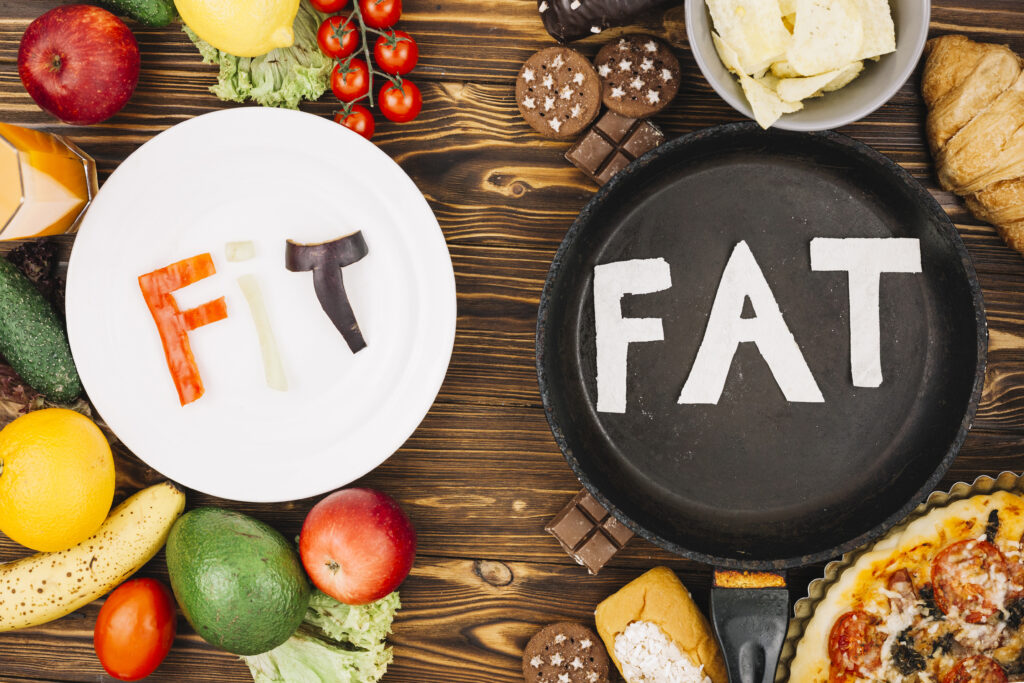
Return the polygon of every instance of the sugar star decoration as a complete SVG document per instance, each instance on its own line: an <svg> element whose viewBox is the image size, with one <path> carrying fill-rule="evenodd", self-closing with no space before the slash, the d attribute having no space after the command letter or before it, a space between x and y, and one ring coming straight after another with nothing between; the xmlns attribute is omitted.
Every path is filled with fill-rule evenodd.
<svg viewBox="0 0 1024 683"><path fill-rule="evenodd" d="M584 639L580 641L580 645L584 650L588 649L592 646L592 642L588 639Z"/></svg>
<svg viewBox="0 0 1024 683"><path fill-rule="evenodd" d="M579 657L575 657L570 664L574 670L578 670L584 667Z"/></svg>
<svg viewBox="0 0 1024 683"><path fill-rule="evenodd" d="M565 85L560 92L560 97L563 99L570 99L572 95L572 89L569 85Z"/></svg>
<svg viewBox="0 0 1024 683"><path fill-rule="evenodd" d="M611 72L611 66L608 64L603 64L599 66L598 71L599 75L603 78L605 78L609 76ZM579 72L577 75L582 76Z"/></svg>
<svg viewBox="0 0 1024 683"><path fill-rule="evenodd" d="M554 640L556 644L560 644L564 642L567 638L564 634L560 633L556 635Z"/></svg>
<svg viewBox="0 0 1024 683"><path fill-rule="evenodd" d="M552 88L554 83L553 78L551 74L546 74L541 84L546 88Z"/></svg>
<svg viewBox="0 0 1024 683"><path fill-rule="evenodd" d="M575 118L579 117L581 113L581 105L577 102L572 108L570 112L570 117Z"/></svg>
<svg viewBox="0 0 1024 683"><path fill-rule="evenodd" d="M543 660L541 656L535 655L530 661L531 666L535 668L539 668L543 664Z"/></svg>
<svg viewBox="0 0 1024 683"><path fill-rule="evenodd" d="M653 90L648 90L646 97L647 101L652 105L660 103L660 92Z"/></svg>
<svg viewBox="0 0 1024 683"><path fill-rule="evenodd" d="M661 71L661 77L663 81L668 82L672 80L672 74L670 70L664 67Z"/></svg>
<svg viewBox="0 0 1024 683"><path fill-rule="evenodd" d="M584 82L585 78L583 73L578 71L573 78L573 82L577 85L582 86Z"/></svg>
<svg viewBox="0 0 1024 683"><path fill-rule="evenodd" d="M563 658L560 653L556 653L550 657L550 661L551 665L558 666L563 662Z"/></svg>
<svg viewBox="0 0 1024 683"><path fill-rule="evenodd" d="M653 69L654 65L653 60L645 57L642 61L640 68L644 71L649 71Z"/></svg>
<svg viewBox="0 0 1024 683"><path fill-rule="evenodd" d="M618 42L617 46L619 50L627 50L628 46L627 42L624 38L620 38Z"/></svg>
<svg viewBox="0 0 1024 683"><path fill-rule="evenodd" d="M556 55L552 62L552 67L556 70L561 67L564 63L561 55Z"/></svg>
<svg viewBox="0 0 1024 683"><path fill-rule="evenodd" d="M535 103L535 98L527 96L524 99L522 103L524 107L531 110L535 108L536 104Z"/></svg>
<svg viewBox="0 0 1024 683"><path fill-rule="evenodd" d="M647 52L653 53L657 51L657 44L652 40L647 42L644 46Z"/></svg>
<svg viewBox="0 0 1024 683"><path fill-rule="evenodd" d="M525 82L533 82L535 75L533 69L529 68L525 68L523 72L523 78Z"/></svg>
<svg viewBox="0 0 1024 683"><path fill-rule="evenodd" d="M625 93L623 89L617 86L613 86L610 96L615 99L619 99L623 97Z"/></svg>
<svg viewBox="0 0 1024 683"><path fill-rule="evenodd" d="M599 675L595 672L589 672L587 675L587 681L590 683L596 683L599 679Z"/></svg>
<svg viewBox="0 0 1024 683"><path fill-rule="evenodd" d="M545 111L549 111L554 107L555 99L554 97L545 97L544 103L544 107Z"/></svg>
<svg viewBox="0 0 1024 683"><path fill-rule="evenodd" d="M564 674L559 674L558 679L558 683L570 683L569 675L566 673L562 673Z"/></svg>
<svg viewBox="0 0 1024 683"><path fill-rule="evenodd" d="M631 82L630 80L630 85L633 89L638 90L643 87L643 80L639 77L635 77Z"/></svg>
<svg viewBox="0 0 1024 683"><path fill-rule="evenodd" d="M555 117L551 117L548 121L550 127L557 133L560 129L562 125L562 121Z"/></svg>
<svg viewBox="0 0 1024 683"><path fill-rule="evenodd" d="M632 62L624 59L619 62L618 66L621 71L629 71L632 66Z"/></svg>

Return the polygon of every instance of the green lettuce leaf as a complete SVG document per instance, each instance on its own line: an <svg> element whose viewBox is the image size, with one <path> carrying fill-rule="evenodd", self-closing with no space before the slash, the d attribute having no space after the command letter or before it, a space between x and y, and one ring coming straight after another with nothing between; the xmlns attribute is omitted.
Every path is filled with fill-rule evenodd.
<svg viewBox="0 0 1024 683"><path fill-rule="evenodd" d="M393 658L392 650L385 641L395 614L401 605L397 591L369 605L351 606L341 604L319 591L314 591L306 616L298 631L282 645L266 653L243 658L248 665L256 683L374 683L382 678Z"/></svg>
<svg viewBox="0 0 1024 683"><path fill-rule="evenodd" d="M320 24L327 16L313 9L307 0L302 0L293 25L294 44L287 48L278 48L264 55L252 58L240 58L221 51L201 39L186 25L184 31L197 47L205 63L219 65L218 83L209 89L222 100L240 102L252 100L261 105L297 109L301 100L317 100L328 88L333 63L318 47L316 34Z"/></svg>

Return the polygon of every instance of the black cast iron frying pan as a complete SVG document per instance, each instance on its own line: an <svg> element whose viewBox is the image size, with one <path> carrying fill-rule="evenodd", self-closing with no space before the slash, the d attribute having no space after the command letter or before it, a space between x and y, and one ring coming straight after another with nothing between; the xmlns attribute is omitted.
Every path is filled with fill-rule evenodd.
<svg viewBox="0 0 1024 683"><path fill-rule="evenodd" d="M750 122L706 129L667 143L636 162L605 186L582 211L557 252L540 302L537 336L537 367L544 405L556 441L583 484L635 533L675 553L725 569L775 571L832 558L872 540L906 516L934 488L955 457L971 425L983 387L987 334L982 298L973 265L952 223L926 190L899 166L865 145L835 133L763 132ZM824 403L788 403L755 344L740 343L718 405L680 405L676 401L695 359L726 262L740 240L748 243L825 399ZM808 242L815 237L907 237L920 239L921 274L882 274L879 316L883 383L877 388L854 387L850 367L848 284L845 272L811 272ZM630 344L628 353L627 408L624 413L597 412L593 272L597 264L660 257L669 262L672 286L664 291L622 298L622 317L661 317L665 340ZM734 681L771 681L785 629L788 597L784 588L748 590L714 588L711 614Z"/></svg>

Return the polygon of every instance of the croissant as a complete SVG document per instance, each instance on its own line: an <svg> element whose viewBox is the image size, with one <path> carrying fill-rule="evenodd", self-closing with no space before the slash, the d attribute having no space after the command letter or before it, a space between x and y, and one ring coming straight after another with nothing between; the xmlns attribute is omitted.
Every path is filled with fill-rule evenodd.
<svg viewBox="0 0 1024 683"><path fill-rule="evenodd" d="M971 212L979 219L994 224L1005 243L1024 254L1024 85L1023 60L1007 46L976 42L962 35L949 35L930 40L926 46L926 60L922 80L922 93L928 111L926 133L942 188L962 196Z"/></svg>

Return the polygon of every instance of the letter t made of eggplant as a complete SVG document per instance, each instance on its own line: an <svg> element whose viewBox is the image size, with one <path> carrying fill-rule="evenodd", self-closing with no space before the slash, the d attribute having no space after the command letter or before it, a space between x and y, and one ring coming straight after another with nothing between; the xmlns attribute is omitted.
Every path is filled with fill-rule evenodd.
<svg viewBox="0 0 1024 683"><path fill-rule="evenodd" d="M285 258L286 269L293 272L312 271L314 289L321 306L340 333L353 353L357 353L367 346L359 327L345 289L342 268L358 261L368 254L368 248L360 230L349 235L330 241L317 244L300 244L287 239Z"/></svg>

